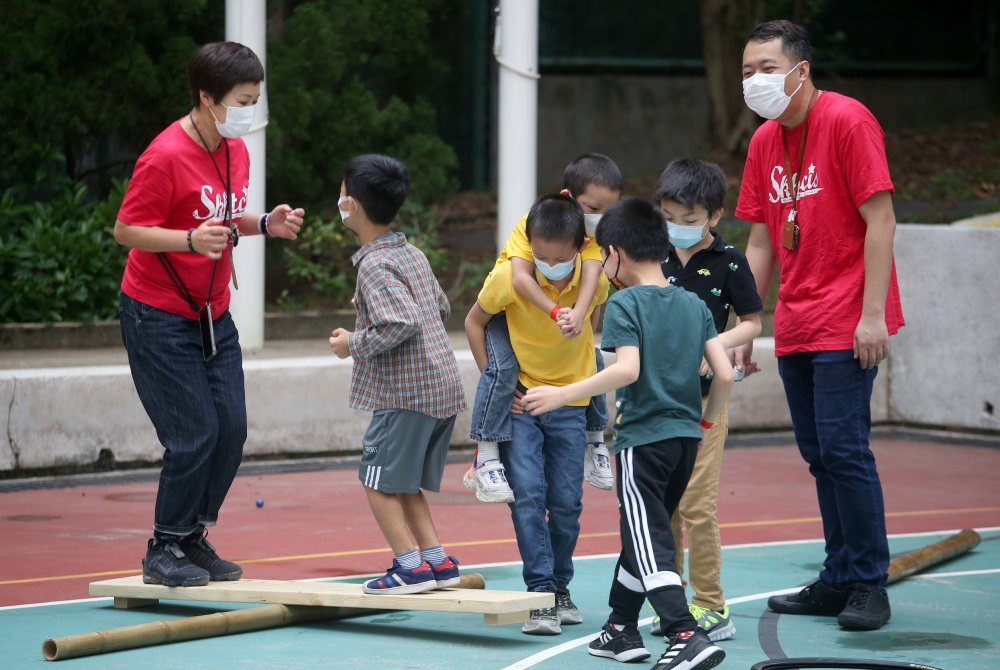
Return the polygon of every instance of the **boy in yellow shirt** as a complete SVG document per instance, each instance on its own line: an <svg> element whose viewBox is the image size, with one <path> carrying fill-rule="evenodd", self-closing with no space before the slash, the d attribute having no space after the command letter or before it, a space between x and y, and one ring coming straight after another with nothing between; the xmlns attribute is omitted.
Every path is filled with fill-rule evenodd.
<svg viewBox="0 0 1000 670"><path fill-rule="evenodd" d="M601 154L587 153L570 163L564 171L561 193L576 200L582 208L588 240L580 252L582 265L578 299L570 303L564 298L553 300L539 285L535 277L536 269L550 281L562 279L572 272L574 265L570 262L553 264L535 254L526 231L527 215L517 222L486 283L503 268L511 273L513 289L552 323L543 320L538 326L541 331L553 331L567 338L580 336L589 314L596 324L600 311L590 309L602 275L600 250L593 241L598 221L605 210L619 200L622 186L621 173L613 160ZM478 499L485 502L511 502L515 499L499 455L499 443L511 440L511 414L521 414L520 394L516 389L520 364L512 347L505 313L501 310L487 323L485 346L489 360L483 367L474 404L470 437L478 443L477 453L463 480L465 486L476 493ZM584 479L599 489L612 490L614 483L604 432L609 422L604 396L594 396L586 412L586 446L584 458ZM603 369L603 356L595 349L597 370Z"/></svg>
<svg viewBox="0 0 1000 670"><path fill-rule="evenodd" d="M577 201L563 194L540 197L528 214L525 231L539 267L533 279L538 290L555 305L577 305L585 317L578 338L566 338L522 292L515 290L512 263L502 263L488 278L466 320L466 330L476 363L484 369L490 357L487 329L495 315L505 312L510 345L519 364L516 385L521 394L539 385L562 387L597 374L591 314L607 298L608 280L600 273L596 294L587 304L582 302L583 261L580 254L586 245L583 212ZM588 405L592 400L587 398L536 417L524 412L511 416L512 438L499 444L514 497L510 507L528 591L554 592L557 607L533 610L522 631L529 634L552 635L561 633L561 624L582 623L582 617L570 598L568 586L573 576L572 555L579 535ZM554 266L570 268L555 278L542 271Z"/></svg>

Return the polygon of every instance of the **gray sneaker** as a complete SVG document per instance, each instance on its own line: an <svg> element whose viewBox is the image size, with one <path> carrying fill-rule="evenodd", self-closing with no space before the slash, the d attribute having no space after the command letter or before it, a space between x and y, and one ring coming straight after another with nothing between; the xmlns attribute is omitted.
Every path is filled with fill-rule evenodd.
<svg viewBox="0 0 1000 670"><path fill-rule="evenodd" d="M596 488L603 490L612 490L614 486L614 475L612 471L609 450L604 442L598 443L588 443L586 446L584 466L584 477L585 481Z"/></svg>
<svg viewBox="0 0 1000 670"><path fill-rule="evenodd" d="M203 527L179 541L179 546L192 563L208 572L212 581L232 581L239 580L242 575L242 568L237 564L219 557L214 546L207 539L207 530Z"/></svg>
<svg viewBox="0 0 1000 670"><path fill-rule="evenodd" d="M147 553L142 562L143 572L143 582L147 584L160 584L171 587L191 587L208 585L210 578L209 572L193 563L180 548L175 540L160 541L149 539Z"/></svg>
<svg viewBox="0 0 1000 670"><path fill-rule="evenodd" d="M563 625L568 625L583 624L583 619L577 607L573 602L568 591L556 593L556 610L559 616L559 623Z"/></svg>
<svg viewBox="0 0 1000 670"><path fill-rule="evenodd" d="M531 609L529 621L522 626L522 632L526 634L535 635L557 635L562 633L558 614L556 608Z"/></svg>

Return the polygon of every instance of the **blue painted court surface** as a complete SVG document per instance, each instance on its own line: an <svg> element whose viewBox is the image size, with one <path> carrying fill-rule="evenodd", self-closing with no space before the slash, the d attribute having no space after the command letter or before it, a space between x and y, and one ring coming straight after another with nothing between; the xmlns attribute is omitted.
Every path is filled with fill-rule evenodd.
<svg viewBox="0 0 1000 670"><path fill-rule="evenodd" d="M806 582L816 576L822 557L822 542L806 541L725 547L723 557L723 584L737 630L735 637L718 644L728 653L722 667L748 670L752 664L767 659L762 647L792 657L809 656L849 657L914 662L950 670L995 670L1000 668L1000 528L982 529L983 541L974 551L888 588L893 611L891 623L875 633L841 631L834 618L765 616L767 594ZM532 637L521 634L518 626L485 627L480 615L405 611L172 644L57 662L61 667L85 669L190 668L440 668L444 669L585 668L650 667L666 646L643 626L647 646L655 656L647 662L623 666L587 655L586 643L605 621L607 594L616 556L594 556L577 559L572 594L586 621L583 625L565 626L560 637ZM0 609L0 668L43 667L41 644L46 638L134 624L161 619L210 613L225 608L163 601L157 607L126 611L112 609L110 599ZM489 589L523 590L519 564L505 564L473 568L485 576ZM944 533L890 536L892 553L908 552L945 537Z"/></svg>

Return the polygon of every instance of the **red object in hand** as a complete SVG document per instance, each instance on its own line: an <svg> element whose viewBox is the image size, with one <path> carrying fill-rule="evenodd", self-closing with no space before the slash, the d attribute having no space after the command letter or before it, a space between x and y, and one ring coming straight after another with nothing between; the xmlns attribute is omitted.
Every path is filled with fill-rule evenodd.
<svg viewBox="0 0 1000 670"><path fill-rule="evenodd" d="M553 321L557 321L557 316L561 308L559 305L557 305L553 307L553 308L550 312L550 317Z"/></svg>
<svg viewBox="0 0 1000 670"><path fill-rule="evenodd" d="M703 418L700 422L700 426L706 429L706 430L710 430L713 427L714 423L707 422Z"/></svg>

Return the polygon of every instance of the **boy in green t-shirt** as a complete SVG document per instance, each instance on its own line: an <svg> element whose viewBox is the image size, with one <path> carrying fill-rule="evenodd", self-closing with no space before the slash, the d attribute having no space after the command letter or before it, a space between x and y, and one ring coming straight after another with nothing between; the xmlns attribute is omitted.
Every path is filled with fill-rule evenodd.
<svg viewBox="0 0 1000 670"><path fill-rule="evenodd" d="M670 522L689 480L700 445L727 401L735 377L706 304L694 294L669 284L659 265L670 249L664 217L650 202L630 197L608 209L598 226L596 239L603 252L605 273L620 290L607 302L601 348L616 352L617 362L589 379L558 388L541 386L528 390L523 402L533 416L581 399L618 388L614 432L622 550L609 596L612 612L600 636L590 644L590 654L626 662L649 657L636 624L646 597L660 617L662 630L670 645L653 670L713 668L725 658L725 652L714 645L692 617L675 563L675 549ZM703 356L715 375L703 411L699 371Z"/></svg>

